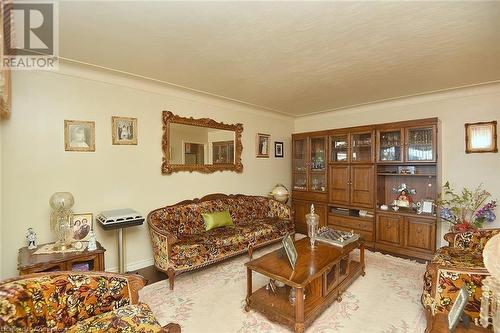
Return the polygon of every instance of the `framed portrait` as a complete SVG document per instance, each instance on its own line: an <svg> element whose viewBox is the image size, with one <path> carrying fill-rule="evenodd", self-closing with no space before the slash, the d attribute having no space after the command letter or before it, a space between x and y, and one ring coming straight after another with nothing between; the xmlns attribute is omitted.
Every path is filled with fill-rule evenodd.
<svg viewBox="0 0 500 333"><path fill-rule="evenodd" d="M432 200L424 199L422 200L421 201L421 209L422 213L429 214L433 214L434 212L434 201Z"/></svg>
<svg viewBox="0 0 500 333"><path fill-rule="evenodd" d="M463 316L463 312L466 305L469 297L466 286L462 286L455 301L448 314L448 332L453 332L455 329L458 323Z"/></svg>
<svg viewBox="0 0 500 333"><path fill-rule="evenodd" d="M95 152L95 122L91 121L64 120L65 130L65 150L68 151Z"/></svg>
<svg viewBox="0 0 500 333"><path fill-rule="evenodd" d="M288 234L283 238L282 243L285 251L287 255L289 261L292 267L292 269L294 269L296 265L298 254L292 237L291 234Z"/></svg>
<svg viewBox="0 0 500 333"><path fill-rule="evenodd" d="M73 214L73 232L72 237L74 241L84 241L89 240L90 232L93 228L93 213L86 213L82 214Z"/></svg>
<svg viewBox="0 0 500 333"><path fill-rule="evenodd" d="M112 145L137 145L137 118L112 116Z"/></svg>
<svg viewBox="0 0 500 333"><path fill-rule="evenodd" d="M274 142L274 153L276 158L283 158L284 156L284 143L282 142Z"/></svg>
<svg viewBox="0 0 500 333"><path fill-rule="evenodd" d="M497 139L497 121L493 121L489 122L465 123L465 129L466 153L486 153L491 152L495 153L498 152Z"/></svg>
<svg viewBox="0 0 500 333"><path fill-rule="evenodd" d="M256 157L261 158L269 158L270 142L270 135L268 134L263 134L259 133L257 134L256 143Z"/></svg>

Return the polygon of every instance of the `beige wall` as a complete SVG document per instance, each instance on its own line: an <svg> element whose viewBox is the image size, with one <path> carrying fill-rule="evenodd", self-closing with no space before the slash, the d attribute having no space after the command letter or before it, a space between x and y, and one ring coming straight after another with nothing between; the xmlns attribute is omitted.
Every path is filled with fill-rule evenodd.
<svg viewBox="0 0 500 333"><path fill-rule="evenodd" d="M465 186L475 187L482 182L495 198L500 199L500 153L478 154L465 154L464 124L468 122L488 121L495 120L500 121L500 83L481 87L471 88L404 99L351 108L334 112L298 118L295 122L295 133L333 128L338 128L370 124L433 117L439 117L441 122L440 135L441 141L442 181L448 181L457 188ZM497 210L499 218L491 227L500 227L500 210Z"/></svg>
<svg viewBox="0 0 500 333"><path fill-rule="evenodd" d="M2 278L16 275L17 249L25 244L25 230L31 226L35 228L40 242L54 241L54 237L49 228L49 198L55 191L71 191L75 198L74 211L98 213L103 210L130 207L146 214L152 209L214 192L259 194L264 195L278 182L290 186L290 135L293 129L293 119L239 104L142 81L63 64L59 72L40 72L20 71L13 73L13 111L11 119L1 124L1 164L3 178L1 219L3 232L1 236L1 254ZM209 117L227 123L243 123L243 173L219 172L213 174L179 173L167 176L161 175L160 169L162 158L161 141L162 133L161 110L170 110L179 115L197 117ZM96 121L96 153L64 152L63 119ZM151 247L146 225L126 230L126 262L132 269L152 264ZM138 146L112 146L111 141L111 119L112 115L138 117ZM257 132L271 134L271 140L285 141L285 159L255 159L255 136ZM116 238L114 233L103 231L95 225L98 240L106 247L106 269L117 268Z"/></svg>

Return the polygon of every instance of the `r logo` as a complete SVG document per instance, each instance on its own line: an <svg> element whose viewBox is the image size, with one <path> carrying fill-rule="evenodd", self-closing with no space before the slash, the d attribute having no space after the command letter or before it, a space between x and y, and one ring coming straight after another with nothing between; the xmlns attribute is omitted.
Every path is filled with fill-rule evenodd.
<svg viewBox="0 0 500 333"><path fill-rule="evenodd" d="M4 29L6 40L4 51L5 55L15 56L26 55L35 55L40 54L54 56L54 38L55 34L54 27L54 4L50 3L14 3L12 4L4 4Z"/></svg>

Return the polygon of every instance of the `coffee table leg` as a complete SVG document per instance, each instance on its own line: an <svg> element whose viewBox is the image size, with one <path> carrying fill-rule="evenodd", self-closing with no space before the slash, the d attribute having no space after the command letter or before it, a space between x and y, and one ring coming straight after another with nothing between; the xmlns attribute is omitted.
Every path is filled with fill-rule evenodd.
<svg viewBox="0 0 500 333"><path fill-rule="evenodd" d="M295 297L296 295L295 304L295 332L300 333L304 332L305 328L304 323L304 305L303 288L295 288Z"/></svg>
<svg viewBox="0 0 500 333"><path fill-rule="evenodd" d="M244 309L247 313L250 309L250 297L252 293L252 270L249 268L247 268L247 291L246 304Z"/></svg>
<svg viewBox="0 0 500 333"><path fill-rule="evenodd" d="M362 272L361 275L364 276L365 276L365 247L364 243L361 243L360 248L360 259Z"/></svg>

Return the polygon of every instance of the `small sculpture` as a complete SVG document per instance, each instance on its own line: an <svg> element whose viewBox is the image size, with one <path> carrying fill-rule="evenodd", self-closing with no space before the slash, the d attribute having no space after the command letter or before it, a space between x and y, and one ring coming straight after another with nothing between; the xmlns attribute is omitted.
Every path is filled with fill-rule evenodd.
<svg viewBox="0 0 500 333"><path fill-rule="evenodd" d="M397 198L393 201L393 206L398 207L411 208L413 203L412 204L412 200L411 195L416 193L417 192L413 189L409 189L406 184L402 183L398 188L394 187L392 192L398 193Z"/></svg>
<svg viewBox="0 0 500 333"><path fill-rule="evenodd" d="M88 251L93 251L97 249L97 247L95 233L92 229L89 234L89 242L87 247Z"/></svg>
<svg viewBox="0 0 500 333"><path fill-rule="evenodd" d="M36 231L35 233L32 227L28 228L26 235L27 243L28 241L28 249L35 249L36 247Z"/></svg>
<svg viewBox="0 0 500 333"><path fill-rule="evenodd" d="M310 213L306 215L306 219L308 230L308 235L310 239L310 243L312 249L315 247L316 236L317 230L319 223L319 215L315 213L314 209L314 205L312 204L310 209Z"/></svg>

